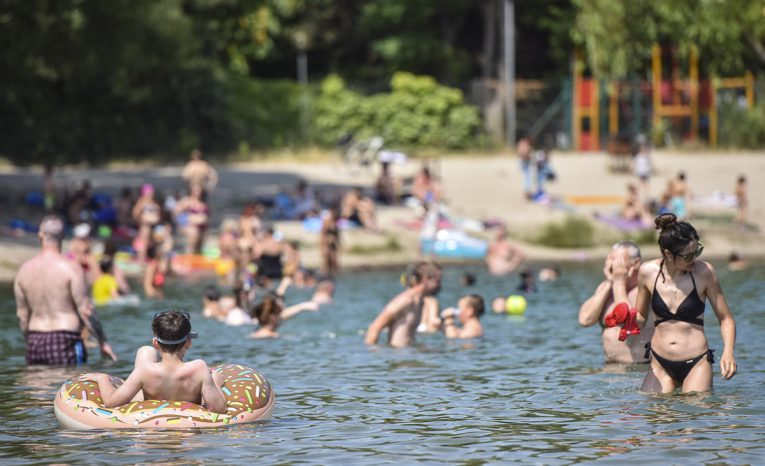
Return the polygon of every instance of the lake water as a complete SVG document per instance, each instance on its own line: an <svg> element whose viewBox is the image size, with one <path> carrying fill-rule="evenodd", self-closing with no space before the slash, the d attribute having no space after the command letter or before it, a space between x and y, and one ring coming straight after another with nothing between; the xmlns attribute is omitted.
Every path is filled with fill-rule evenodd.
<svg viewBox="0 0 765 466"><path fill-rule="evenodd" d="M707 394L663 396L638 393L643 371L604 372L598 327L581 329L575 320L579 304L598 283L601 268L595 264L565 265L561 281L541 285L524 318L485 314L486 339L471 343L446 341L439 334L422 337L417 348L397 349L364 346L362 332L389 298L401 290L396 271L358 272L341 276L335 303L316 313L301 314L282 325L280 340L247 340L248 328L228 328L199 316L199 292L205 281L169 284L167 301L101 311L103 324L121 360L109 365L92 353L88 370L100 370L124 377L130 372L135 349L151 340L150 322L153 312L175 306L192 311L192 326L201 333L187 357L202 357L210 363L239 362L253 366L268 377L278 395L273 420L259 424L209 430L181 431L70 431L60 428L53 414L53 397L61 382L83 368L27 368L10 285L0 285L0 300L5 310L0 316L0 460L2 464L99 462L113 464L135 463L308 464L474 464L518 462L525 464L758 464L765 455L765 404L763 400L765 301L763 266L733 275L719 265L722 285L738 323L737 361L741 372L730 382L721 379L716 365L715 391ZM465 290L458 283L459 274L467 270L478 274L478 284L469 291L482 294L487 301L516 287L517 278L503 280L487 276L477 267L449 267L445 269L441 305L452 305ZM712 347L722 349L718 325L707 305L706 330ZM289 290L288 304L310 296L307 290Z"/></svg>

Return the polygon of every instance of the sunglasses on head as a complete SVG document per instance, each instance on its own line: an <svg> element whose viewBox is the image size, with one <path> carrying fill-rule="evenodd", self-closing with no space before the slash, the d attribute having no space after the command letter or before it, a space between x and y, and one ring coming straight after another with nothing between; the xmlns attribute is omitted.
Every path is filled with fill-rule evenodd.
<svg viewBox="0 0 765 466"><path fill-rule="evenodd" d="M675 254L676 256L681 257L684 261L688 263L692 262L696 258L697 258L702 254L704 247L702 243L698 241L695 251L687 254Z"/></svg>
<svg viewBox="0 0 765 466"><path fill-rule="evenodd" d="M160 343L167 345L173 345L183 343L188 340L196 338L198 336L197 332L190 332L183 337L179 339L173 340L169 340L163 339L155 335L154 338ZM190 315L188 312L174 311L162 311L164 312L159 312L154 315L154 319L167 314L178 314L185 318L186 320L190 322Z"/></svg>

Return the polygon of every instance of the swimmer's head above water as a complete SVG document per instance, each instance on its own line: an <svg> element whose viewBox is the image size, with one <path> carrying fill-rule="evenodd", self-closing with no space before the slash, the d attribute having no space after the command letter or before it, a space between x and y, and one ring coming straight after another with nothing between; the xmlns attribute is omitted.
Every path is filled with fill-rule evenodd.
<svg viewBox="0 0 765 466"><path fill-rule="evenodd" d="M41 223L40 223L38 235L43 243L51 243L60 244L63 239L65 230L63 221L58 216L52 215L48 215L42 219Z"/></svg>
<svg viewBox="0 0 765 466"><path fill-rule="evenodd" d="M188 345L191 339L197 338L197 333L191 331L190 315L188 313L174 310L170 310L155 314L152 323L152 328L157 348L164 352L173 353L177 352Z"/></svg>

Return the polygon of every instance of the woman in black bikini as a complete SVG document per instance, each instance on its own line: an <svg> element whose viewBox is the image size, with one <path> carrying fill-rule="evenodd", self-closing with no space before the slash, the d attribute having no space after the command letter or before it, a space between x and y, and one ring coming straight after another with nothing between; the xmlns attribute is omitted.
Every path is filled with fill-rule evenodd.
<svg viewBox="0 0 765 466"><path fill-rule="evenodd" d="M736 333L735 322L722 292L717 275L709 263L697 259L703 250L698 234L691 224L677 220L675 214L662 214L655 219L657 229L661 230L659 241L662 257L645 263L639 269L637 298L636 303L638 326L643 326L650 305L656 317L654 334L649 347L651 355L651 368L643 385L643 390L670 393L680 386L683 392L704 392L712 389L713 360L704 331L704 320L705 300L709 300L720 323L724 347L720 359L721 375L726 379L732 378L736 372L734 349Z"/></svg>

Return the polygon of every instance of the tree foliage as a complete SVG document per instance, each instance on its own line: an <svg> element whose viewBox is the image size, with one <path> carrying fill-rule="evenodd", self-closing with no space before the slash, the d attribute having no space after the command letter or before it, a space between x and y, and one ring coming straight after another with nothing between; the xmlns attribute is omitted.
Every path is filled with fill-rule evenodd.
<svg viewBox="0 0 765 466"><path fill-rule="evenodd" d="M651 48L653 44L675 47L681 56L687 56L692 47L698 47L702 66L706 72L722 74L739 74L758 61L761 68L765 65L765 8L761 0L678 0L669 2L661 0L634 0L623 2L607 0L572 0L577 9L576 24L573 34L575 40L585 48L588 61L595 74L600 76L618 78L650 68Z"/></svg>
<svg viewBox="0 0 765 466"><path fill-rule="evenodd" d="M421 146L441 147L463 149L476 144L480 120L476 109L464 103L463 95L459 90L438 85L433 78L400 72L394 75L391 81L391 92L366 96L361 95L346 88L343 80L337 75L330 76L322 82L320 94L315 103L315 123L319 141L326 144L332 144L348 133L360 140L382 135L388 145L411 148Z"/></svg>

